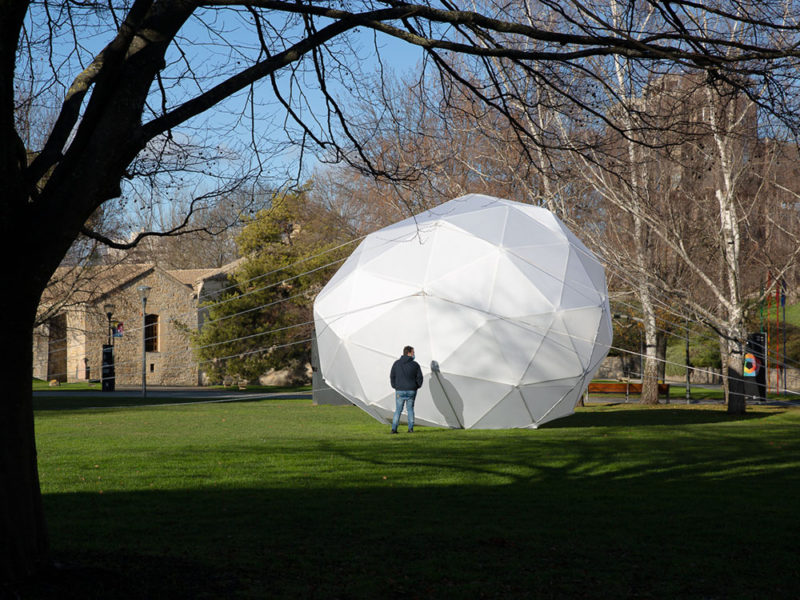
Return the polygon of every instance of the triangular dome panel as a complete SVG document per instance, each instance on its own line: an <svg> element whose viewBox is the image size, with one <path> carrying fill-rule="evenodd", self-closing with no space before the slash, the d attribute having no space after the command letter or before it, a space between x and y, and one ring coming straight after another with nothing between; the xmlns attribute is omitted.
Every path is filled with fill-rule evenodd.
<svg viewBox="0 0 800 600"><path fill-rule="evenodd" d="M514 321L503 319L494 319L486 322L483 327L491 332L493 338L497 341L499 352L496 359L503 362L511 373L509 381L515 383L520 382L543 341L544 337L530 331L528 327Z"/></svg>
<svg viewBox="0 0 800 600"><path fill-rule="evenodd" d="M359 381L366 400L379 403L385 407L393 410L394 406L393 395L387 385L390 369L400 351L391 354L370 348L366 348L351 340L345 344L345 349L353 365L369 364L374 367L368 371L359 373ZM386 405L378 399L391 396L391 401Z"/></svg>
<svg viewBox="0 0 800 600"><path fill-rule="evenodd" d="M426 293L466 307L488 312L497 274L497 264L499 260L499 254L494 254L474 261L470 264L437 279L428 281L426 285Z"/></svg>
<svg viewBox="0 0 800 600"><path fill-rule="evenodd" d="M359 399L366 398L362 387L360 378L356 369L352 363L349 354L343 344L334 355L329 366L322 371L324 378L329 385L338 391L352 398Z"/></svg>
<svg viewBox="0 0 800 600"><path fill-rule="evenodd" d="M395 247L376 256L361 267L367 272L380 275L382 279L388 279L406 283L417 287L421 287L420 275L426 272L430 258L433 242L429 241L424 245L415 240L411 240L401 247Z"/></svg>
<svg viewBox="0 0 800 600"><path fill-rule="evenodd" d="M522 246L508 249L508 253L530 265L532 269L527 271L530 280L535 282L542 295L548 299L554 307L559 305L564 286L567 269L567 263L569 255L566 244L562 242L558 244Z"/></svg>
<svg viewBox="0 0 800 600"><path fill-rule="evenodd" d="M554 311L561 290L551 290L538 285L537 277L541 275L529 264L512 255L502 255L498 261L495 280L495 285L491 295L489 312L503 317L514 318L531 314L539 314ZM548 294L556 301L549 299Z"/></svg>
<svg viewBox="0 0 800 600"><path fill-rule="evenodd" d="M474 332L486 323L489 317L484 311L470 310L462 306L435 297L427 296L425 298L430 339L430 360L434 360L440 363L446 362L452 354L462 347Z"/></svg>
<svg viewBox="0 0 800 600"><path fill-rule="evenodd" d="M563 234L554 231L537 221L521 210L512 207L509 214L502 242L502 246L513 251L514 248L521 247L564 244L566 240Z"/></svg>
<svg viewBox="0 0 800 600"><path fill-rule="evenodd" d="M451 216L446 219L448 223L468 232L473 236L484 240L495 246L499 245L504 235L509 209L502 205L496 205L489 208Z"/></svg>
<svg viewBox="0 0 800 600"><path fill-rule="evenodd" d="M426 305L424 298L420 296L413 296L392 303L391 310L382 312L377 318L359 321L359 328L352 331L347 339L362 346L384 354L395 355L399 357L402 349L405 345L410 344L420 349L431 346L426 341L429 337L427 322Z"/></svg>
<svg viewBox="0 0 800 600"><path fill-rule="evenodd" d="M493 328L490 324L485 324L473 332L473 333L461 347L454 351L448 359L440 363L442 370L446 369L450 373L461 375L492 382L514 385L518 381L518 377L509 365L499 358L504 354L499 341L495 336Z"/></svg>
<svg viewBox="0 0 800 600"><path fill-rule="evenodd" d="M565 417L573 414L578 399L576 390L566 395L556 404L539 420L539 424L543 424L552 421L556 419Z"/></svg>
<svg viewBox="0 0 800 600"><path fill-rule="evenodd" d="M580 360L574 352L569 334L560 327L553 325L550 329L548 334L539 347L520 383L525 385L530 384L572 378L579 376L583 373L583 368Z"/></svg>
<svg viewBox="0 0 800 600"><path fill-rule="evenodd" d="M589 369L595 370L607 354L612 342L613 333L607 305L604 311L604 320L599 325L595 340L595 345L588 366Z"/></svg>
<svg viewBox="0 0 800 600"><path fill-rule="evenodd" d="M535 423L518 389L514 389L504 398L475 423L472 427L483 429L500 429L514 427L527 427Z"/></svg>
<svg viewBox="0 0 800 600"><path fill-rule="evenodd" d="M510 385L501 384L476 378L468 377L446 373L442 373L441 378L447 387L448 383L460 393L455 401L451 395L455 411L459 416L464 428L470 428L498 403L514 388ZM458 397L464 405L458 404Z"/></svg>
<svg viewBox="0 0 800 600"><path fill-rule="evenodd" d="M571 342L584 369L589 365L596 342L595 338L602 315L602 307L593 307L563 311L560 316L563 324L570 337Z"/></svg>
<svg viewBox="0 0 800 600"><path fill-rule="evenodd" d="M597 306L603 300L594 287L584 268L583 264L574 252L570 251L561 299L559 305L561 309L566 309L580 308L588 306Z"/></svg>
<svg viewBox="0 0 800 600"><path fill-rule="evenodd" d="M525 386L520 389L520 392L528 409L532 415L537 425L543 423L546 416L554 405L560 403L574 388L575 382L565 384Z"/></svg>
<svg viewBox="0 0 800 600"><path fill-rule="evenodd" d="M467 272L471 269L473 264L498 255L498 248L482 239L475 237L446 222L437 232L432 242L432 249L433 259L429 261L428 268L424 275L423 281L428 283L451 275L455 272Z"/></svg>

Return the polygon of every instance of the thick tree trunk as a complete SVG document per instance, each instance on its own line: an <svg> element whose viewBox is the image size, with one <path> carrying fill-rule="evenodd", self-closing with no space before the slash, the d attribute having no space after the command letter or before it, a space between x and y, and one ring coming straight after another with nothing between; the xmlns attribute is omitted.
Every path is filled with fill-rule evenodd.
<svg viewBox="0 0 800 600"><path fill-rule="evenodd" d="M0 208L0 253L9 258L6 273L10 285L0 299L0 329L3 333L3 394L0 398L0 597L6 586L32 576L49 563L49 547L39 483L31 388L33 369L33 326L42 291L64 252L54 229L35 213L26 193L19 184L23 178L12 161L0 162L8 176L1 180L17 182L6 186Z"/></svg>
<svg viewBox="0 0 800 600"><path fill-rule="evenodd" d="M640 287L639 296L642 302L643 315L644 337L645 344L644 349L642 381L642 391L640 401L644 404L654 405L659 403L658 388L659 365L657 353L658 331L656 316L649 287L643 282ZM645 250L642 249L640 259L643 264L646 259Z"/></svg>
<svg viewBox="0 0 800 600"><path fill-rule="evenodd" d="M741 369L743 360L743 356L741 352L734 351L729 354L727 360L727 380L726 393L727 413L733 415L742 415L746 413L746 403Z"/></svg>
<svg viewBox="0 0 800 600"><path fill-rule="evenodd" d="M641 403L646 404L654 405L659 403L658 388L659 364L655 355L655 345L647 347L645 355Z"/></svg>
<svg viewBox="0 0 800 600"><path fill-rule="evenodd" d="M30 310L21 306L19 297L7 294L0 311L0 321L4 335L5 394L0 403L0 516L0 545L2 552L0 559L0 578L4 585L22 580L33 575L49 562L49 550L39 482L33 417L31 383L32 375L32 319L22 314Z"/></svg>

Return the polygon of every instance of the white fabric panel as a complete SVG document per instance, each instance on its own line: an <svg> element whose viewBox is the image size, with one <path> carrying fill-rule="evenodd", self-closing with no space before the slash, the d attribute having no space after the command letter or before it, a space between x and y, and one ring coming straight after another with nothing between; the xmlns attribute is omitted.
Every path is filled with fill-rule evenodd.
<svg viewBox="0 0 800 600"><path fill-rule="evenodd" d="M368 402L361 386L361 379L352 362L344 344L342 344L334 355L328 369L323 372L326 381L332 387L341 393L358 400L364 403Z"/></svg>
<svg viewBox="0 0 800 600"><path fill-rule="evenodd" d="M447 219L447 222L463 230L473 236L484 240L495 246L499 246L503 237L509 212L508 208L502 205L497 205L487 209L455 215Z"/></svg>
<svg viewBox="0 0 800 600"><path fill-rule="evenodd" d="M545 337L530 332L529 328L513 321L502 319L495 319L487 322L484 328L489 330L498 344L499 354L495 359L507 366L510 372L509 382L514 383L520 382Z"/></svg>
<svg viewBox="0 0 800 600"><path fill-rule="evenodd" d="M476 378L468 377L446 373L442 373L441 378L447 387L449 383L460 393L456 398L451 397L455 411L459 416L464 428L470 428L510 392L513 386L501 384Z"/></svg>
<svg viewBox="0 0 800 600"><path fill-rule="evenodd" d="M426 302L430 350L430 360L434 360L440 363L446 363L453 353L463 346L468 338L487 321L488 316L484 311L472 310L432 296L426 296Z"/></svg>
<svg viewBox="0 0 800 600"><path fill-rule="evenodd" d="M329 318L342 312L353 308L351 304L358 277L358 273L351 273L344 277L337 277L341 271L320 291L315 300L314 306L315 314L324 315L325 318Z"/></svg>
<svg viewBox="0 0 800 600"><path fill-rule="evenodd" d="M423 354L425 348L429 348L425 299L421 296L414 296L392 303L391 310L382 313L374 319L361 321L357 329L348 336L349 340L371 349L390 355L400 356L403 346L409 343L402 340L416 340L413 344L419 352L418 361L428 358Z"/></svg>
<svg viewBox="0 0 800 600"><path fill-rule="evenodd" d="M423 388L418 391L415 412L423 417L445 426L455 428L463 428L463 398L452 382L444 377L439 373L430 373L426 376Z"/></svg>
<svg viewBox="0 0 800 600"><path fill-rule="evenodd" d="M580 359L573 350L569 334L565 331L562 323L554 322L545 338L540 345L530 365L522 378L521 383L527 384L576 377L582 375L583 371Z"/></svg>
<svg viewBox="0 0 800 600"><path fill-rule="evenodd" d="M474 332L461 347L446 360L440 363L441 369L449 373L456 374L478 379L514 385L517 379L509 365L501 361L502 350L500 341L496 339L489 324L484 324Z"/></svg>
<svg viewBox="0 0 800 600"><path fill-rule="evenodd" d="M546 385L542 384L522 387L520 390L522 396L537 425L541 424L552 407L555 403L559 403L574 387L577 383L573 381L557 385Z"/></svg>
<svg viewBox="0 0 800 600"><path fill-rule="evenodd" d="M585 306L599 305L600 301L600 297L594 288L584 268L582 263L572 250L568 259L563 291L561 297L560 308L567 309L581 308Z"/></svg>
<svg viewBox="0 0 800 600"><path fill-rule="evenodd" d="M317 347L320 360L329 363L341 344L341 338L327 325L323 319L318 318L315 313L315 332L317 339Z"/></svg>
<svg viewBox="0 0 800 600"><path fill-rule="evenodd" d="M560 220L552 213L548 210L542 207L532 205L513 202L514 208L518 211L527 215L531 220L544 227L556 233L560 237L564 237L566 233L570 233Z"/></svg>
<svg viewBox="0 0 800 600"><path fill-rule="evenodd" d="M569 333L571 342L584 370L589 366L593 351L595 347L595 338L602 315L602 310L599 306L586 308L562 311L561 319L567 332Z"/></svg>
<svg viewBox="0 0 800 600"><path fill-rule="evenodd" d="M560 230L554 231L538 221L528 217L527 213L516 208L512 208L509 213L503 238L501 243L505 248L510 249L534 245L541 246L556 244L564 245L564 236ZM535 211L541 215L543 211Z"/></svg>
<svg viewBox="0 0 800 600"><path fill-rule="evenodd" d="M361 322L367 322L392 309L391 302L410 296L419 291L415 287L393 281L382 280L375 275L359 270L354 272L346 279L325 287L315 301L315 314L319 316L324 315L330 327L340 335L344 336Z"/></svg>
<svg viewBox="0 0 800 600"><path fill-rule="evenodd" d="M495 285L492 293L489 312L506 317L518 317L526 315L552 312L556 304L543 293L541 286L537 285L537 278L541 279L541 275L534 267L514 256L505 255L498 261ZM557 299L560 291L553 290L551 295Z"/></svg>
<svg viewBox="0 0 800 600"><path fill-rule="evenodd" d="M512 427L527 427L534 424L532 417L526 406L519 390L514 388L510 393L491 409L473 425L474 428L489 429L502 429Z"/></svg>
<svg viewBox="0 0 800 600"><path fill-rule="evenodd" d="M365 405L359 401L354 404L372 416L377 420L386 424L390 424L392 421L394 409L388 410L381 405L375 404L371 404Z"/></svg>
<svg viewBox="0 0 800 600"><path fill-rule="evenodd" d="M356 282L356 287L348 306L349 310L369 307L415 295L421 291L418 283L399 280L390 276L370 272L369 270L363 269L356 273L350 278Z"/></svg>
<svg viewBox="0 0 800 600"><path fill-rule="evenodd" d="M547 336L554 321L555 317L555 313L551 311L544 313L527 315L514 320L527 330L531 336L537 336L537 348L542 338Z"/></svg>
<svg viewBox="0 0 800 600"><path fill-rule="evenodd" d="M494 254L476 260L435 280L426 283L426 293L441 298L475 309L488 312L495 283L498 262L500 258L499 253Z"/></svg>
<svg viewBox="0 0 800 600"><path fill-rule="evenodd" d="M355 330L361 327L364 323L368 323L373 321L383 314L391 311L394 303L383 303L378 305L367 308L355 309L350 312L343 313L332 316L327 319L327 324L329 328L342 338L347 338Z"/></svg>
<svg viewBox="0 0 800 600"><path fill-rule="evenodd" d="M391 388L387 385L389 380L389 373L396 356L364 347L351 340L346 345L346 351L354 365L370 365L370 369L359 371L358 375L363 393L363 397L366 403L374 403L394 410L394 400ZM391 402L384 402L389 395L392 395Z"/></svg>
<svg viewBox="0 0 800 600"><path fill-rule="evenodd" d="M610 316L610 310L606 301L603 318L600 324L596 335L594 348L589 363L589 367L595 371L607 354L613 338L613 333Z"/></svg>
<svg viewBox="0 0 800 600"><path fill-rule="evenodd" d="M575 393L570 393L565 396L548 411L538 422L540 425L554 420L560 418L568 416L574 413L577 398L575 397Z"/></svg>
<svg viewBox="0 0 800 600"><path fill-rule="evenodd" d="M435 255L435 260L429 261L427 270L424 275L424 282L431 282L447 276L462 269L469 269L474 262L498 255L498 247L487 242L482 243L478 239L466 232L449 224L439 228L432 242L431 253Z"/></svg>
<svg viewBox="0 0 800 600"><path fill-rule="evenodd" d="M537 423L571 413L584 383L608 351L611 333L606 284L602 267L566 227L548 210L482 195L467 195L368 235L321 292L315 301L314 312L322 374L330 385L381 422L390 422L394 407L394 393L389 384L389 369L406 343L414 346L426 383L418 393L415 411L418 423L451 427L535 427ZM432 360L437 362L440 370L432 373Z"/></svg>
<svg viewBox="0 0 800 600"><path fill-rule="evenodd" d="M605 289L605 273L604 269L598 260L593 255L576 252L593 286L594 290L598 293Z"/></svg>
<svg viewBox="0 0 800 600"><path fill-rule="evenodd" d="M532 266L532 270L527 271L531 279L536 285L542 295L554 306L559 306L564 285L567 262L569 255L566 245L562 242L557 244L528 246L520 246L508 249L508 253L519 258Z"/></svg>
<svg viewBox="0 0 800 600"><path fill-rule="evenodd" d="M400 246L394 246L361 265L360 269L380 275L382 279L387 279L419 286L420 282L420 274L425 274L430 254L429 250L431 241L424 245L420 244L417 240L411 240Z"/></svg>

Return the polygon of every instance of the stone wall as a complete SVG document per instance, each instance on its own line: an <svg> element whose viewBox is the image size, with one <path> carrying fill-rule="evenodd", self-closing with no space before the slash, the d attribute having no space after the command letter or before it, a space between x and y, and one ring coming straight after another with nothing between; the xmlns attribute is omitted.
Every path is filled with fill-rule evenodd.
<svg viewBox="0 0 800 600"><path fill-rule="evenodd" d="M197 308L192 289L159 270L154 270L144 277L131 283L110 298L114 306L113 320L124 322L124 335L113 339L116 377L116 385L139 385L142 380L142 345L143 323L140 297L137 288L143 284L151 287L146 306L147 313L158 315L158 343L156 351L147 353L144 359L147 385L198 385L199 379L197 364L184 328L197 330ZM101 377L102 345L107 343L108 322L101 303L87 309L84 353L89 359L92 380Z"/></svg>
<svg viewBox="0 0 800 600"><path fill-rule="evenodd" d="M47 379L48 371L49 338L50 332L49 325L45 323L39 326L34 330L33 339L33 377L44 381Z"/></svg>

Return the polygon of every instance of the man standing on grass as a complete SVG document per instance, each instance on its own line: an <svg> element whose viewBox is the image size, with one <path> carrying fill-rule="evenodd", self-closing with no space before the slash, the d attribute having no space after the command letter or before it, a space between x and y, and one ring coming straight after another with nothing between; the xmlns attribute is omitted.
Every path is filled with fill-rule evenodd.
<svg viewBox="0 0 800 600"><path fill-rule="evenodd" d="M393 419L391 433L396 434L401 414L405 405L407 406L408 422L408 432L413 434L414 418L414 406L417 390L422 386L423 378L420 366L415 360L414 347L406 346L403 350L403 356L393 363L390 374L390 382L396 393L396 408Z"/></svg>

